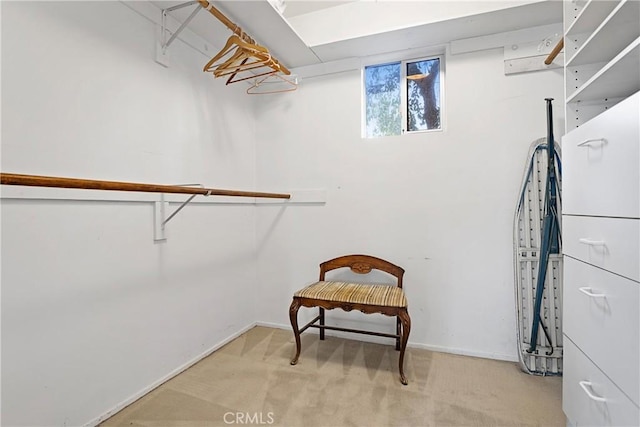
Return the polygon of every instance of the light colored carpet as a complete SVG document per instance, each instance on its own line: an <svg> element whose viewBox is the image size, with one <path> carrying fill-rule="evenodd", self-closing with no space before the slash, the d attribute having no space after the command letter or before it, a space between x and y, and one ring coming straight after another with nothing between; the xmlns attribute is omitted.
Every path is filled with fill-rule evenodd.
<svg viewBox="0 0 640 427"><path fill-rule="evenodd" d="M368 426L565 426L566 422L561 407L561 378L531 376L523 373L515 363L461 356L409 348L405 356L405 369L409 382L408 386L400 385L398 373L398 353L391 342L386 345L329 337L321 342L314 332L302 334L302 352L297 366L288 364L295 347L292 332L257 326L105 421L102 426L132 426L165 427L252 425L295 426Z"/></svg>

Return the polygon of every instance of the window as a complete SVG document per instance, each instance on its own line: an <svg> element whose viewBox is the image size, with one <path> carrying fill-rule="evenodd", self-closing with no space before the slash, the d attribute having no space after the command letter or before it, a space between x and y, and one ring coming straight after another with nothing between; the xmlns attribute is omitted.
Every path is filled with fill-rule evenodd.
<svg viewBox="0 0 640 427"><path fill-rule="evenodd" d="M418 60L404 61L380 65L367 66L364 70L365 104L364 133L366 138L397 135L407 132L429 131L442 129L441 116L442 87L441 80L441 57L437 57Z"/></svg>

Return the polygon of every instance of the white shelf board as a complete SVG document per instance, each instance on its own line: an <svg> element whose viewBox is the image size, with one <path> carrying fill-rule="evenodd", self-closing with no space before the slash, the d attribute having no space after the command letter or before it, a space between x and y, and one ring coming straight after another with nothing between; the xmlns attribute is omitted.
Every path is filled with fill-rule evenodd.
<svg viewBox="0 0 640 427"><path fill-rule="evenodd" d="M300 38L295 31L269 2L265 0L259 1L210 1L213 5L259 44L267 47L272 55L288 68L319 63L320 61L311 50ZM215 47L210 53L211 57L215 54L216 50L222 48L232 31L205 10L201 10L189 24L187 28ZM193 10L200 6L193 5L168 12L168 15L180 23L184 22ZM150 2L159 9L164 9L184 4L187 0L171 1L154 0Z"/></svg>
<svg viewBox="0 0 640 427"><path fill-rule="evenodd" d="M0 201L16 199L21 200L60 200L72 202L84 201L103 202L148 203L153 203L161 200L161 193L132 192L76 189L41 187L19 186L3 185L0 197ZM265 205L282 204L286 205L307 204L324 204L327 200L327 189L303 189L287 190L281 192L290 194L291 199L275 199L248 197L216 196L200 196L193 199L189 204L222 205ZM164 201L168 203L183 203L190 195L175 194L164 194Z"/></svg>
<svg viewBox="0 0 640 427"><path fill-rule="evenodd" d="M571 103L629 96L640 89L640 37L637 38L590 79L566 99L566 103Z"/></svg>
<svg viewBox="0 0 640 427"><path fill-rule="evenodd" d="M640 35L640 26L637 19L640 15L640 3L636 0L623 0L617 6L595 30L591 35L567 62L566 66L569 67L597 62L608 61L621 51ZM608 4L613 2L603 2Z"/></svg>
<svg viewBox="0 0 640 427"><path fill-rule="evenodd" d="M528 0L495 11L439 21L429 24L394 27L384 32L312 46L307 45L288 21L266 0L210 0L216 7L260 44L267 47L282 64L291 69L335 61L352 59L437 46L457 39L483 36L526 28L561 23L562 3L558 1ZM212 46L211 56L222 47L232 32L207 12L201 12L187 25L190 30ZM172 11L168 14L178 22L184 22L196 5ZM160 10L183 4L185 0L168 1L160 0L150 0ZM360 20L359 16L341 17L356 22ZM365 2L371 7L375 7L375 2ZM331 26L326 31L331 33Z"/></svg>
<svg viewBox="0 0 640 427"><path fill-rule="evenodd" d="M567 30L565 36L569 37L572 34L589 33L596 29L607 15L615 8L618 3L617 1L591 0L587 2L574 21Z"/></svg>

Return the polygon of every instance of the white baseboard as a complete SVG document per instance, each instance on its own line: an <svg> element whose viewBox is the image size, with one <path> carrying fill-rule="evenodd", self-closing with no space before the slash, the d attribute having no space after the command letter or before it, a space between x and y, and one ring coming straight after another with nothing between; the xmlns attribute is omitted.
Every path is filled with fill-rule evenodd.
<svg viewBox="0 0 640 427"><path fill-rule="evenodd" d="M184 371L225 345L256 326L256 322L248 325L219 342L204 352L177 368L158 380L134 394L105 413L84 424L84 427L93 427L104 421L126 407L161 385Z"/></svg>
<svg viewBox="0 0 640 427"><path fill-rule="evenodd" d="M287 325L269 322L265 322L260 321L256 322L256 326L269 327L269 328L282 329L292 331L291 326L292 325Z"/></svg>
<svg viewBox="0 0 640 427"><path fill-rule="evenodd" d="M512 355L497 353L492 353L476 351L472 350L419 343L409 341L407 346L411 348L423 349L431 351L489 359L513 362L519 362L517 355ZM269 322L259 322L256 322L256 326L261 326L280 329L291 330L291 326L287 325ZM341 333L337 333L334 331L326 330L325 332L328 336L349 337L353 337L355 334ZM366 336L361 336L363 341L380 343L389 341L389 339L384 340L379 338Z"/></svg>
<svg viewBox="0 0 640 427"><path fill-rule="evenodd" d="M410 347L438 352L445 353L489 359L513 362L519 362L518 356L505 354L474 351L473 350L456 348L425 344L408 342L408 346Z"/></svg>

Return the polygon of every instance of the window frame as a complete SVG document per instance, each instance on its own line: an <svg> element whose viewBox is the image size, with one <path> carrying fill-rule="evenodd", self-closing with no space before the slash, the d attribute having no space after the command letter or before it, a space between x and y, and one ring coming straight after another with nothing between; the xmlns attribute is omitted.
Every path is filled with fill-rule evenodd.
<svg viewBox="0 0 640 427"><path fill-rule="evenodd" d="M375 139L434 132L443 132L445 128L445 57L444 53L416 55L417 56L407 59L402 59L372 60L363 62L361 69L361 86L362 90L361 111L361 137L364 139ZM366 110L367 106L366 68L369 67L389 65L400 63L400 87L401 129L399 134L379 136L367 136ZM439 81L440 121L440 127L437 129L423 129L412 131L407 130L408 124L408 120L407 65L410 63L433 60L438 58L439 64Z"/></svg>

